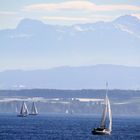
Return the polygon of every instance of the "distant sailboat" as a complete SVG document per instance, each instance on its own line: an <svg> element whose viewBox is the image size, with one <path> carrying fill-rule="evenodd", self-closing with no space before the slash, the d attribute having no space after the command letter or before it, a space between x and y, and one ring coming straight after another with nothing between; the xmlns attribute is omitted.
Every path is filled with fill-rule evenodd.
<svg viewBox="0 0 140 140"><path fill-rule="evenodd" d="M68 105L66 110L65 113L71 115L74 113L73 109L71 107L71 103L68 104L70 105Z"/></svg>
<svg viewBox="0 0 140 140"><path fill-rule="evenodd" d="M21 113L17 116L20 117L25 117L29 114L28 109L25 102L23 101L20 112Z"/></svg>
<svg viewBox="0 0 140 140"><path fill-rule="evenodd" d="M33 102L31 110L31 113L28 115L38 115L38 113L35 103Z"/></svg>
<svg viewBox="0 0 140 140"><path fill-rule="evenodd" d="M102 117L100 127L98 128L94 128L92 132L94 135L110 135L112 130L112 116L110 104L109 98L108 97L106 92L105 104ZM109 121L109 125L107 129L105 126L105 125L107 117L107 111L108 113Z"/></svg>
<svg viewBox="0 0 140 140"><path fill-rule="evenodd" d="M73 114L73 110L68 110L68 108L65 112L65 114L73 115L71 114Z"/></svg>
<svg viewBox="0 0 140 140"><path fill-rule="evenodd" d="M68 109L64 112L67 114L69 114L69 110Z"/></svg>

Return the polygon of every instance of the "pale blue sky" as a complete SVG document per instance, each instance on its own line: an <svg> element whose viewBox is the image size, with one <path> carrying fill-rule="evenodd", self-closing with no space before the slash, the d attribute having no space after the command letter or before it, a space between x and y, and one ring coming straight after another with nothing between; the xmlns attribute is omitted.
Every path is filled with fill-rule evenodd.
<svg viewBox="0 0 140 140"><path fill-rule="evenodd" d="M11 28L15 28L19 21L24 18L31 18L40 20L46 23L53 24L69 25L74 24L80 23L95 22L101 20L105 21L112 20L121 15L130 14L134 15L140 18L140 0L19 0L0 0L0 29Z"/></svg>

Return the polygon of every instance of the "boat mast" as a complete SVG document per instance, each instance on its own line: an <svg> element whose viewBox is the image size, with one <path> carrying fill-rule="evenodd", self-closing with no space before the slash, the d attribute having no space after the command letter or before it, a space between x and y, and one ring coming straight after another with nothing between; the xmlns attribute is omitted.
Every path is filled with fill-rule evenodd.
<svg viewBox="0 0 140 140"><path fill-rule="evenodd" d="M105 127L105 123L107 114L107 98L105 98L104 101L104 108L102 116L101 123L100 127L103 128ZM106 97L107 97L107 96L106 95Z"/></svg>
<svg viewBox="0 0 140 140"><path fill-rule="evenodd" d="M103 128L105 127L105 123L107 114L108 106L108 95L107 97L108 89L108 83L106 81L106 98L104 100L104 108L102 116L101 123L100 127Z"/></svg>

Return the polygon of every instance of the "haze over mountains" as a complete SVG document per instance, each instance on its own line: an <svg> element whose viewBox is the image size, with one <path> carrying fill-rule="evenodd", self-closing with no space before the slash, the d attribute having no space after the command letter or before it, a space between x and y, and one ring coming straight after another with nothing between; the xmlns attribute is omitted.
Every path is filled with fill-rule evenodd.
<svg viewBox="0 0 140 140"><path fill-rule="evenodd" d="M107 81L111 83L110 88L131 89L140 89L140 77L139 75L140 67L132 67L135 66L140 66L140 20L134 16L126 15L122 16L111 22L101 22L86 24L82 24L70 26L57 26L45 24L40 21L29 19L23 19L18 25L16 29L0 30L0 43L1 41L0 50L0 57L1 55L0 64L0 88L5 89L34 88L50 88L65 89L104 88L105 82ZM2 71L9 69L29 69L27 68L38 69L45 69L47 70L34 70L28 71L16 70ZM51 69L47 69L49 67L54 67L62 65L77 66L82 65L82 67L59 67ZM93 66L93 64L115 64L113 65L97 65ZM131 67L120 66L125 65L123 64L131 66ZM90 66L84 66L86 65L92 65Z"/></svg>
<svg viewBox="0 0 140 140"><path fill-rule="evenodd" d="M23 19L18 25L16 29L0 30L0 43L1 41L0 50L0 54L1 58L0 63L0 67L2 70L7 69L19 69L38 68L36 69L45 68L66 65L72 65L76 66L80 65L105 64L114 64L134 66L140 66L140 49L140 20L135 17L128 15L122 16L111 22L101 22L86 24L82 24L70 26L57 26L45 24L40 21L29 19Z"/></svg>
<svg viewBox="0 0 140 140"><path fill-rule="evenodd" d="M45 70L36 70L28 71L16 70L12 70L1 72L0 73L0 88L3 89L25 89L40 88L47 89L45 88L54 89L104 89L105 87L105 82L108 81L109 83L109 88L112 89L131 89L135 90L140 89L140 67L130 67L115 65L94 65L96 66L74 67L59 67L51 69Z"/></svg>

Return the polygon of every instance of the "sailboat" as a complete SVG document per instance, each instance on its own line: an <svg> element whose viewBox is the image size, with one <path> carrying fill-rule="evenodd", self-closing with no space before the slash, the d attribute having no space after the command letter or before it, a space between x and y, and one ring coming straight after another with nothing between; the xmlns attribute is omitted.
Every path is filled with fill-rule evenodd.
<svg viewBox="0 0 140 140"><path fill-rule="evenodd" d="M18 117L25 117L29 114L28 109L25 102L23 101L20 112L20 114L18 114Z"/></svg>
<svg viewBox="0 0 140 140"><path fill-rule="evenodd" d="M64 112L67 114L69 114L69 110L68 109Z"/></svg>
<svg viewBox="0 0 140 140"><path fill-rule="evenodd" d="M73 114L73 110L68 110L68 109L64 112L67 114L73 115L71 114Z"/></svg>
<svg viewBox="0 0 140 140"><path fill-rule="evenodd" d="M35 102L33 102L31 110L31 113L28 115L38 115L38 112L36 107Z"/></svg>
<svg viewBox="0 0 140 140"><path fill-rule="evenodd" d="M94 128L92 131L93 134L96 135L110 135L112 130L112 116L110 104L109 98L108 97L106 92L106 97L104 101L105 101L105 103L102 117L100 125L98 128ZM107 118L107 114L108 112L109 122L108 128L107 129L105 125L106 123Z"/></svg>

